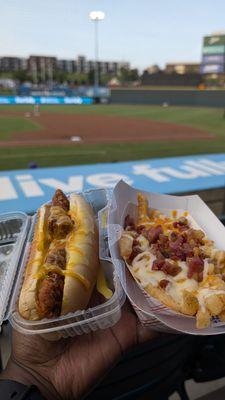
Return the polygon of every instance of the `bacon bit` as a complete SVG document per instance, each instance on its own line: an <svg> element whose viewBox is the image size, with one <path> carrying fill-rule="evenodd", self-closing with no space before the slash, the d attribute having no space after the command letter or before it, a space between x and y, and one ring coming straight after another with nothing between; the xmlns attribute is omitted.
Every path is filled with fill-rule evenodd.
<svg viewBox="0 0 225 400"><path fill-rule="evenodd" d="M174 241L169 242L169 246L171 250L176 252L180 250L182 245L183 245L184 241L184 237L182 236L178 236L178 238Z"/></svg>
<svg viewBox="0 0 225 400"><path fill-rule="evenodd" d="M170 255L168 250L166 249L167 250L161 249L160 248L161 253L164 258L170 258Z"/></svg>
<svg viewBox="0 0 225 400"><path fill-rule="evenodd" d="M136 231L138 234L142 234L142 232L147 228L143 225L139 225L136 229Z"/></svg>
<svg viewBox="0 0 225 400"><path fill-rule="evenodd" d="M163 253L159 250L156 251L156 256L157 260L162 261L162 260L165 261L165 257L166 258Z"/></svg>
<svg viewBox="0 0 225 400"><path fill-rule="evenodd" d="M125 218L124 225L124 229L127 230L135 230L135 223L133 218L128 214Z"/></svg>
<svg viewBox="0 0 225 400"><path fill-rule="evenodd" d="M193 257L188 259L187 261L188 269L188 273L187 275L189 279L193 278L199 282L202 281L203 278L204 262L200 257L196 256Z"/></svg>
<svg viewBox="0 0 225 400"><path fill-rule="evenodd" d="M175 249L180 246L185 242L185 237L181 235L178 236L176 241L170 242L171 249L172 248L174 248Z"/></svg>
<svg viewBox="0 0 225 400"><path fill-rule="evenodd" d="M198 276L198 282L204 281L203 280L203 271L199 273Z"/></svg>
<svg viewBox="0 0 225 400"><path fill-rule="evenodd" d="M181 216L183 217L180 217L178 221L179 225L188 225L188 221L185 217Z"/></svg>
<svg viewBox="0 0 225 400"><path fill-rule="evenodd" d="M133 247L139 246L139 241L136 239L134 239L133 242Z"/></svg>
<svg viewBox="0 0 225 400"><path fill-rule="evenodd" d="M177 255L173 255L169 257L174 261L179 261L180 259Z"/></svg>
<svg viewBox="0 0 225 400"><path fill-rule="evenodd" d="M195 255L200 255L203 260L203 257L200 250L198 250L203 233L200 231L189 229L187 231L180 233L173 232L168 236L163 234L159 235L159 239L156 243L152 245L153 252L157 255L158 250L165 258L169 258L174 260L178 260L185 261L187 257L191 258Z"/></svg>
<svg viewBox="0 0 225 400"><path fill-rule="evenodd" d="M147 238L150 244L156 243L159 238L160 235L163 234L163 230L161 225L158 225L158 226L148 229L146 233L147 233Z"/></svg>
<svg viewBox="0 0 225 400"><path fill-rule="evenodd" d="M159 260L155 259L157 260L154 260L152 266L152 270L158 270L156 271L161 270L162 270L163 266L165 262L165 259Z"/></svg>
<svg viewBox="0 0 225 400"><path fill-rule="evenodd" d="M143 252L142 251L138 246L134 246L136 247L133 247L132 252L130 255L128 262L129 260L129 263L132 263L133 259L139 254Z"/></svg>
<svg viewBox="0 0 225 400"><path fill-rule="evenodd" d="M172 213L172 215L175 219L177 216L177 210L173 210Z"/></svg>
<svg viewBox="0 0 225 400"><path fill-rule="evenodd" d="M203 244L203 241L202 241L205 235L201 230L191 229L190 228L187 232L187 241L195 247L197 243L198 244Z"/></svg>
<svg viewBox="0 0 225 400"><path fill-rule="evenodd" d="M187 257L193 257L194 253L193 254L193 250L189 243L184 243L182 247L182 249L184 253L186 256Z"/></svg>
<svg viewBox="0 0 225 400"><path fill-rule="evenodd" d="M171 231L170 238L173 242L177 240L178 236L178 234L177 233L173 231L172 233Z"/></svg>
<svg viewBox="0 0 225 400"><path fill-rule="evenodd" d="M160 244L166 244L168 241L169 240L167 235L164 234L160 234L159 236L159 240Z"/></svg>
<svg viewBox="0 0 225 400"><path fill-rule="evenodd" d="M164 264L163 269L162 269L165 273L174 277L175 276L181 272L182 268L177 265L174 263L173 263L166 261Z"/></svg>
<svg viewBox="0 0 225 400"><path fill-rule="evenodd" d="M185 217L181 216L183 217L180 217L177 221L173 222L173 227L180 230L184 228L182 227L185 227L184 231L185 230L189 228L188 221Z"/></svg>
<svg viewBox="0 0 225 400"><path fill-rule="evenodd" d="M167 289L166 288L169 283L169 281L165 279L164 279L159 282L159 286L163 289Z"/></svg>
<svg viewBox="0 0 225 400"><path fill-rule="evenodd" d="M154 260L152 267L152 270L158 270L163 272L166 274L170 275L174 277L175 276L182 270L181 267L180 267L174 263L169 262L165 260Z"/></svg>

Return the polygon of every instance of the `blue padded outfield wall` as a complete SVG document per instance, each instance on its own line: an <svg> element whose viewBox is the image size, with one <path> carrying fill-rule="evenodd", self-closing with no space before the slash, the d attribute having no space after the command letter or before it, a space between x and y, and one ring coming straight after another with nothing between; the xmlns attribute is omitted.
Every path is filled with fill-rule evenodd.
<svg viewBox="0 0 225 400"><path fill-rule="evenodd" d="M74 96L68 97L43 96L0 96L0 104L32 104L30 105L39 104L54 104L52 105L59 104L93 104L93 98L87 97Z"/></svg>
<svg viewBox="0 0 225 400"><path fill-rule="evenodd" d="M155 159L151 159L139 161L63 167L53 168L43 168L32 170L26 170L6 171L0 172L0 212L15 211L33 212L43 203L49 200L56 188L61 188L64 192L79 191L98 187L112 188L118 180L122 179L137 188L149 191L164 193L178 193L216 188L223 188L225 185L225 153L224 154Z"/></svg>

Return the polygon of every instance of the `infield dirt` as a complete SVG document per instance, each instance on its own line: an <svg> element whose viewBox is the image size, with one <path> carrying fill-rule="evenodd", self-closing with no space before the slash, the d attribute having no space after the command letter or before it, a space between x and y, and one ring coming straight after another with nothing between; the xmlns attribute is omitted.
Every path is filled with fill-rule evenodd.
<svg viewBox="0 0 225 400"><path fill-rule="evenodd" d="M42 112L40 116L35 116L31 113L29 118L43 127L37 131L16 132L12 134L12 139L8 141L0 142L0 147L52 144L74 144L71 140L71 136L80 136L82 143L88 144L125 142L164 141L182 140L186 141L198 139L213 139L214 135L199 129L184 125L179 125L174 123L158 122L139 118L101 115L57 114ZM21 111L20 113L1 110L0 115L5 116L21 116Z"/></svg>

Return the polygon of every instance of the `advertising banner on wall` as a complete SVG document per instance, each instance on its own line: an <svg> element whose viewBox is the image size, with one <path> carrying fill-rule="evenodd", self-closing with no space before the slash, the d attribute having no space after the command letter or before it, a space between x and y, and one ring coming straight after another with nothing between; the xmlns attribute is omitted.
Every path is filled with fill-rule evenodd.
<svg viewBox="0 0 225 400"><path fill-rule="evenodd" d="M59 188L66 192L81 191L100 187L109 188L113 188L118 181L122 179L129 184L141 190L163 193L178 193L192 191L220 188L224 188L225 180L225 154L210 155L205 154L200 156L192 156L158 159L150 159L139 161L74 166L28 170L0 171L0 213L18 210L31 213L35 211L40 205L50 200L55 190Z"/></svg>
<svg viewBox="0 0 225 400"><path fill-rule="evenodd" d="M214 45L212 46L204 46L203 49L203 54L205 55L209 54L218 55L223 54L224 56L225 52L225 45Z"/></svg>
<svg viewBox="0 0 225 400"><path fill-rule="evenodd" d="M219 64L217 65L210 64L206 65L202 64L200 67L200 73L204 74L211 73L209 74L213 73L217 74L222 73L224 73L224 65Z"/></svg>
<svg viewBox="0 0 225 400"><path fill-rule="evenodd" d="M0 104L55 104L75 104L73 105L80 104L90 104L94 103L92 98L84 97L57 97L51 96L47 97L43 96L44 97L38 96L0 96Z"/></svg>
<svg viewBox="0 0 225 400"><path fill-rule="evenodd" d="M225 62L225 56L223 55L203 55L202 60L202 64L224 64Z"/></svg>

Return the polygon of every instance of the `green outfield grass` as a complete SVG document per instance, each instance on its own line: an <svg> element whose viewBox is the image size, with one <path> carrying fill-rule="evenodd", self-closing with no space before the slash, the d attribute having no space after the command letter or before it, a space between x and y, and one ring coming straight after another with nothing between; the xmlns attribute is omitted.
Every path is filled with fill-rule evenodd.
<svg viewBox="0 0 225 400"><path fill-rule="evenodd" d="M32 121L27 118L23 117L12 116L12 117L5 116L1 116L0 119L0 141L8 140L15 135L13 134L18 132L35 131L40 130L42 127L37 123Z"/></svg>
<svg viewBox="0 0 225 400"><path fill-rule="evenodd" d="M195 127L214 134L215 140L175 141L155 141L143 143L131 143L91 145L80 144L74 145L61 146L14 148L0 148L0 170L20 168L27 168L29 161L36 161L40 167L50 166L71 165L104 162L111 162L133 160L158 157L166 157L184 155L225 152L225 120L223 117L223 109L216 108L186 107L169 107L165 108L157 106L120 106L109 105L99 106L41 106L41 112L47 112L67 114L112 115L149 119L159 121L171 122ZM15 131L41 129L40 125L35 123L35 128L29 125L34 123L25 117L0 117L0 140L7 139L7 135L12 135ZM14 110L23 112L32 111L33 106L1 106L0 109L12 111ZM3 119L5 120L3 126L1 122Z"/></svg>
<svg viewBox="0 0 225 400"><path fill-rule="evenodd" d="M111 162L135 160L139 160L148 158L180 156L187 155L225 152L225 142L222 146L220 141L210 141L207 146L200 141L195 141L194 145L191 143L178 142L174 143L162 142L150 142L127 144L113 144L65 146L58 147L54 146L17 148L0 149L0 170L17 169L27 168L29 162L34 161L41 167L61 166L72 165L91 164L107 162Z"/></svg>

